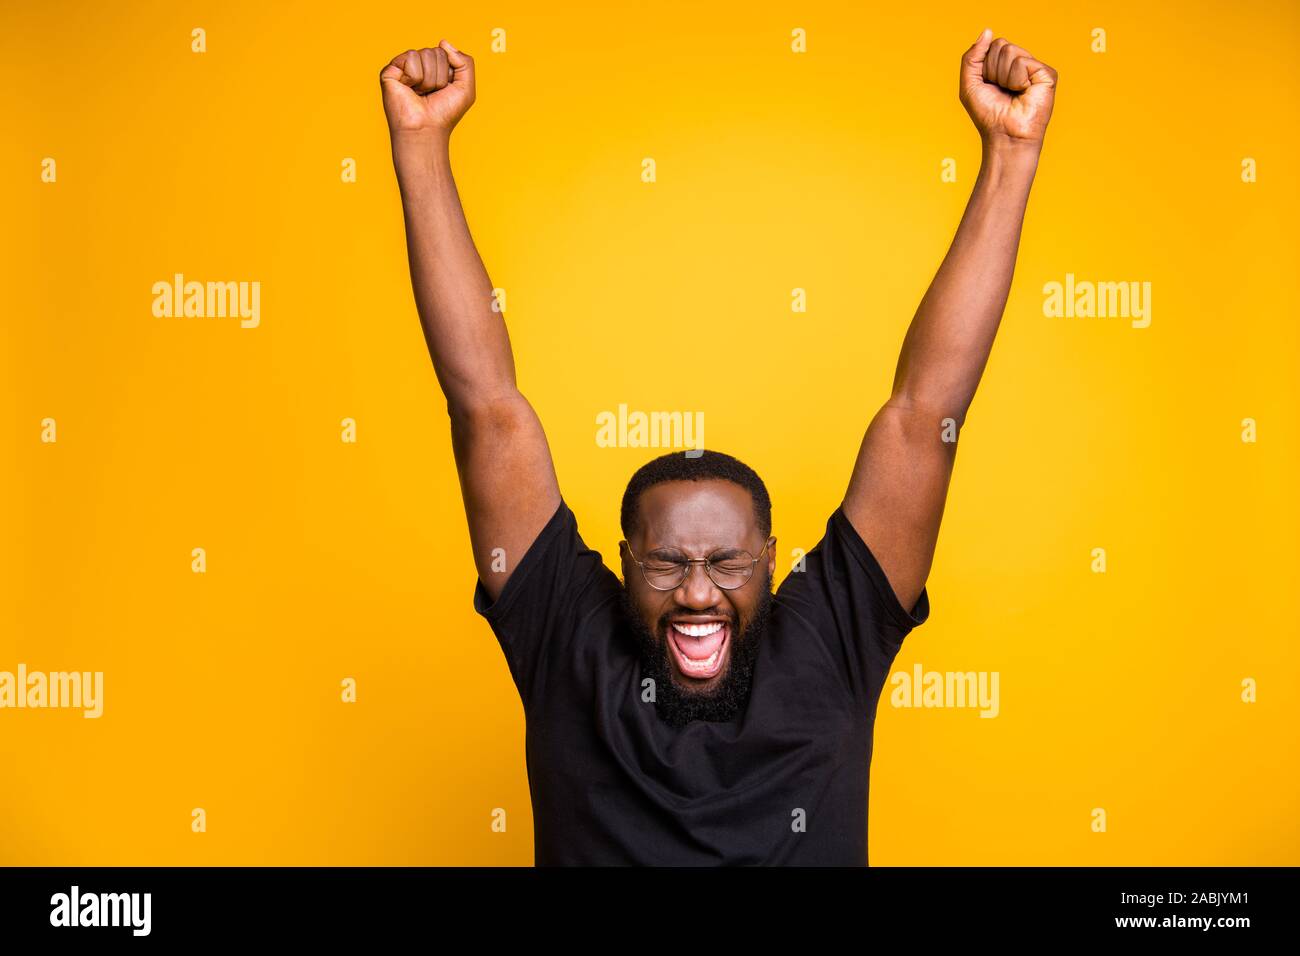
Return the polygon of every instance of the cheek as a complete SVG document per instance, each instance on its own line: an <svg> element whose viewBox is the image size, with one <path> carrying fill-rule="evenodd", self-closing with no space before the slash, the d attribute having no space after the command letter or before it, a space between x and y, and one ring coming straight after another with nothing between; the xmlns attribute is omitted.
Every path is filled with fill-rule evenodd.
<svg viewBox="0 0 1300 956"><path fill-rule="evenodd" d="M742 626L747 623L752 619L757 606L757 597L751 597L743 600L733 598L731 602L731 611L736 616L738 621Z"/></svg>
<svg viewBox="0 0 1300 956"><path fill-rule="evenodd" d="M635 593L632 597L634 608L641 619L651 631L657 631L660 619L666 612L666 605L662 598L657 595L646 595L642 593Z"/></svg>

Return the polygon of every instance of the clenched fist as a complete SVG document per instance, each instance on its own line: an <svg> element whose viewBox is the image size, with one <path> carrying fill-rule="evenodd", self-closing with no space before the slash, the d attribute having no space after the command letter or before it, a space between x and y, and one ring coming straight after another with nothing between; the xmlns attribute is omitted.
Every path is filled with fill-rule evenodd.
<svg viewBox="0 0 1300 956"><path fill-rule="evenodd" d="M992 39L992 32L986 29L975 43L961 58L960 99L986 141L1041 145L1052 110L1057 79L1057 71L1034 58L1025 50L1002 38Z"/></svg>
<svg viewBox="0 0 1300 956"><path fill-rule="evenodd" d="M380 80L385 112L392 133L425 131L449 133L474 102L475 94L474 59L455 48L444 38L437 47L408 51L397 56L381 71Z"/></svg>

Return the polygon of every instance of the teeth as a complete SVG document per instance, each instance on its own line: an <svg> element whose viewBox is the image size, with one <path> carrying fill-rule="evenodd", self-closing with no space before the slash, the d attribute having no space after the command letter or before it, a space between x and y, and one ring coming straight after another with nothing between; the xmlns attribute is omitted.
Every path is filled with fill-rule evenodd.
<svg viewBox="0 0 1300 956"><path fill-rule="evenodd" d="M692 669L705 670L710 668L715 665L722 649L718 649L708 659L701 661L693 661L689 659L685 659L685 665L687 669Z"/></svg>
<svg viewBox="0 0 1300 956"><path fill-rule="evenodd" d="M711 635L715 633L722 628L723 624L719 621L714 623L693 625L687 624L673 623L673 627L681 634L692 637L703 637Z"/></svg>

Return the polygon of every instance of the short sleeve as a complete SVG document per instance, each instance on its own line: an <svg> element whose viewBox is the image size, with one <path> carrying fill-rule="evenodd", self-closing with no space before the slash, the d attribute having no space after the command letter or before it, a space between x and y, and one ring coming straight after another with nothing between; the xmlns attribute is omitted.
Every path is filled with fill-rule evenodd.
<svg viewBox="0 0 1300 956"><path fill-rule="evenodd" d="M874 554L840 507L829 517L823 538L804 557L803 570L791 570L777 591L778 598L805 619L814 629L839 667L853 698L873 713L893 661L908 633L928 619L930 611L928 589L924 587L911 611L904 609Z"/></svg>
<svg viewBox="0 0 1300 956"><path fill-rule="evenodd" d="M618 579L606 568L599 553L587 547L578 530L576 516L562 499L556 511L515 567L497 600L493 603L481 580L477 580L473 597L474 610L487 620L503 651L512 676L527 711L570 646L586 610L606 598L610 586L619 587Z"/></svg>

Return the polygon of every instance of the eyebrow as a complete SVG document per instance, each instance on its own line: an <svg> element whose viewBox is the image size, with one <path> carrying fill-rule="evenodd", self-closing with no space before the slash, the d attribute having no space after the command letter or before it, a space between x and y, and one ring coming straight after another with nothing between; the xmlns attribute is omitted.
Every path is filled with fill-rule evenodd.
<svg viewBox="0 0 1300 956"><path fill-rule="evenodd" d="M708 559L719 560L737 556L743 553L748 553L744 549L732 547L722 547L714 550L707 555ZM678 548L670 547L661 547L648 552L649 555L666 559L671 559L678 555L686 559L685 553Z"/></svg>

